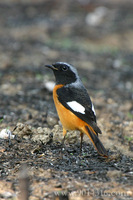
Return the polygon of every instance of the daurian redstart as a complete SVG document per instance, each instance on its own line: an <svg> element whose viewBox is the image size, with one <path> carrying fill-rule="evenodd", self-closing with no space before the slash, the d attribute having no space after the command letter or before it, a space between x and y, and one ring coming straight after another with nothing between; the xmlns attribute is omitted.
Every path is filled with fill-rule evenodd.
<svg viewBox="0 0 133 200"><path fill-rule="evenodd" d="M107 151L106 150L101 142L98 137L98 133L102 134L100 129L97 125L96 118L96 114L94 108L94 107L88 94L86 89L80 79L76 69L74 67L67 63L61 62L55 62L57 63L51 65L47 65L45 66L53 70L56 80L56 84L53 90L53 97L54 101L57 111L58 114L63 127L63 131L64 139L67 132L67 130L79 130L80 132L81 140L81 144L82 146L83 136L85 134L89 137L97 151L100 155L104 157L108 157Z"/></svg>

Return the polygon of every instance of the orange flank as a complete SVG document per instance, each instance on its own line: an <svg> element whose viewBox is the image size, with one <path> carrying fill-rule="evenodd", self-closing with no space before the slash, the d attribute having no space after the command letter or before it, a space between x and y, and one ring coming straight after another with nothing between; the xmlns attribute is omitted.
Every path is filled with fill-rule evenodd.
<svg viewBox="0 0 133 200"><path fill-rule="evenodd" d="M85 125L89 125L88 124L84 122L84 121L79 118L69 110L66 108L59 102L56 91L60 88L64 86L62 85L56 85L53 91L53 97L57 111L61 122L64 129L67 130L81 130Z"/></svg>

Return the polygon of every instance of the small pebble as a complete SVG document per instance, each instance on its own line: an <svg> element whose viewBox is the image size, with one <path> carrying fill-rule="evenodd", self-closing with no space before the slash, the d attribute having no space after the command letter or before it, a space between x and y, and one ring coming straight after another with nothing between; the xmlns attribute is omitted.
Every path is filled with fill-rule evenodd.
<svg viewBox="0 0 133 200"><path fill-rule="evenodd" d="M51 81L47 81L49 82L44 82L44 87L50 92L52 92L55 85L55 82Z"/></svg>
<svg viewBox="0 0 133 200"><path fill-rule="evenodd" d="M37 134L43 134L44 132L42 127L38 127L37 130Z"/></svg>
<svg viewBox="0 0 133 200"><path fill-rule="evenodd" d="M9 139L14 139L15 135L12 135L12 132L8 129L3 129L0 133L0 138L2 139L6 139L11 138Z"/></svg>
<svg viewBox="0 0 133 200"><path fill-rule="evenodd" d="M16 135L17 135L22 138L24 136L28 136L33 134L33 129L30 125L19 123L18 123L14 131L12 132Z"/></svg>
<svg viewBox="0 0 133 200"><path fill-rule="evenodd" d="M106 16L108 12L108 8L101 6L102 7L97 7L94 11L88 14L87 13L86 19L86 23L91 26L99 26L97 25L101 24L102 21L105 16Z"/></svg>
<svg viewBox="0 0 133 200"><path fill-rule="evenodd" d="M3 192L5 193L1 194L2 198L9 199L7 198L12 198L13 196L14 195L10 192Z"/></svg>
<svg viewBox="0 0 133 200"><path fill-rule="evenodd" d="M38 127L36 131L34 131L34 133L31 139L35 142L39 142L40 144L40 142L46 144L51 140L50 133L51 135L51 130L48 128L46 128Z"/></svg>

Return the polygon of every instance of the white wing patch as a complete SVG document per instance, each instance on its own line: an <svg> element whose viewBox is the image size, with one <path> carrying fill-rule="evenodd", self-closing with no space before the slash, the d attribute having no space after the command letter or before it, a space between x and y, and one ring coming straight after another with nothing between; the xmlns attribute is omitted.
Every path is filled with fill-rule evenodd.
<svg viewBox="0 0 133 200"><path fill-rule="evenodd" d="M70 107L71 109L75 111L80 113L85 114L85 109L82 105L75 101L70 101L72 102L67 102L67 103Z"/></svg>
<svg viewBox="0 0 133 200"><path fill-rule="evenodd" d="M92 105L92 110L94 113L96 117L96 112L95 111L93 103Z"/></svg>

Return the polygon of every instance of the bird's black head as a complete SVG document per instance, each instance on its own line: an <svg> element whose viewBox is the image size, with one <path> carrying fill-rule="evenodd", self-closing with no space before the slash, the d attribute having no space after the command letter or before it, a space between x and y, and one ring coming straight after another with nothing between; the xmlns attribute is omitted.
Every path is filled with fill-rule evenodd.
<svg viewBox="0 0 133 200"><path fill-rule="evenodd" d="M76 69L72 66L67 63L61 62L56 62L55 64L49 65L44 65L47 67L53 70L56 80L56 84L61 84L66 85L72 83L74 83L78 78L78 74Z"/></svg>

